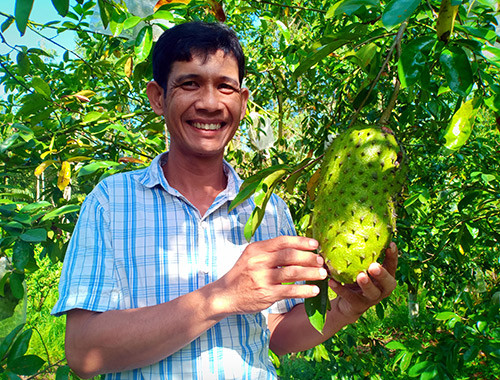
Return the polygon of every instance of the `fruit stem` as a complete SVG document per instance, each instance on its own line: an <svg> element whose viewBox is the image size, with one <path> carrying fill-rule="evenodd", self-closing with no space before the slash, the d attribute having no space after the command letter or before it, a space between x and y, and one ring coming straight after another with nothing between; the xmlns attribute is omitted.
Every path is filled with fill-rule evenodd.
<svg viewBox="0 0 500 380"><path fill-rule="evenodd" d="M355 123L360 112L363 107L370 96L375 86L378 82L383 73L384 73L390 59L392 58L394 51L400 44L408 23L407 21L404 21L399 28L392 45L390 48L386 58L381 67L377 75L374 79L366 95L361 104L356 111L351 119L348 127Z"/></svg>

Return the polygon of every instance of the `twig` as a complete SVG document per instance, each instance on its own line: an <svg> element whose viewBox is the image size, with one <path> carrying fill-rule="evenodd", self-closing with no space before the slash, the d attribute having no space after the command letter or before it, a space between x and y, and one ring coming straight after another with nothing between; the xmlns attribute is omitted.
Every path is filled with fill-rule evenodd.
<svg viewBox="0 0 500 380"><path fill-rule="evenodd" d="M28 25L31 30L38 35L59 47L73 54L74 55L83 62L89 67L92 73L94 73L92 65L79 55L73 51L67 48L50 38L44 35L30 25Z"/></svg>
<svg viewBox="0 0 500 380"><path fill-rule="evenodd" d="M14 74L12 74L9 70L0 59L0 64L7 74L8 74L22 87L27 91L31 93L33 93L32 89L27 86L27 85L16 78Z"/></svg>
<svg viewBox="0 0 500 380"><path fill-rule="evenodd" d="M283 8L289 8L316 12L323 13L327 14L327 11L320 9L312 8L308 8L303 6L293 5L288 5L271 1L263 0L254 0L249 2L258 3L259 3L277 6Z"/></svg>
<svg viewBox="0 0 500 380"><path fill-rule="evenodd" d="M283 104L283 99L273 79L271 72L268 72L271 82L272 85L276 93L277 100L278 102L278 117L279 115L278 124L278 142L280 141L283 136L283 129L284 125L283 117L284 119Z"/></svg>

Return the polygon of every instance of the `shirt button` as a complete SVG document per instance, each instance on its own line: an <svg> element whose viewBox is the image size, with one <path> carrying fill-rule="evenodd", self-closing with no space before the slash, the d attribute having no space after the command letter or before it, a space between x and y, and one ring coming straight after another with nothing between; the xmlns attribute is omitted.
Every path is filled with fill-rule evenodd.
<svg viewBox="0 0 500 380"><path fill-rule="evenodd" d="M202 229L206 229L208 227L208 223L206 221L202 221L200 225Z"/></svg>
<svg viewBox="0 0 500 380"><path fill-rule="evenodd" d="M208 274L209 272L209 270L207 266L205 265L204 265L200 267L199 272L203 274Z"/></svg>

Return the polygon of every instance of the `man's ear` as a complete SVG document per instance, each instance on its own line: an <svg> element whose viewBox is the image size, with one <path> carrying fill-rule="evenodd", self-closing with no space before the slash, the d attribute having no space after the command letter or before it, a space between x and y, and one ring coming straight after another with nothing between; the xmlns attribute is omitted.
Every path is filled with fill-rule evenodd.
<svg viewBox="0 0 500 380"><path fill-rule="evenodd" d="M246 113L247 103L249 96L249 90L246 88L242 88L240 93L242 105L241 106L240 122L241 121L245 118Z"/></svg>
<svg viewBox="0 0 500 380"><path fill-rule="evenodd" d="M162 87L158 83L154 81L150 81L147 85L146 91L149 101L154 112L158 115L163 115L164 95L164 91Z"/></svg>

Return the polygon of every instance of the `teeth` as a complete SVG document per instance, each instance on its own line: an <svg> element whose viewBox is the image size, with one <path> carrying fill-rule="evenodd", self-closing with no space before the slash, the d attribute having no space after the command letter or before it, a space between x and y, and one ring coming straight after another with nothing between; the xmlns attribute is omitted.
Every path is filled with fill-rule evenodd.
<svg viewBox="0 0 500 380"><path fill-rule="evenodd" d="M208 124L195 122L193 125L195 128L205 130L216 130L221 128L222 126L223 125L219 123L215 124Z"/></svg>

